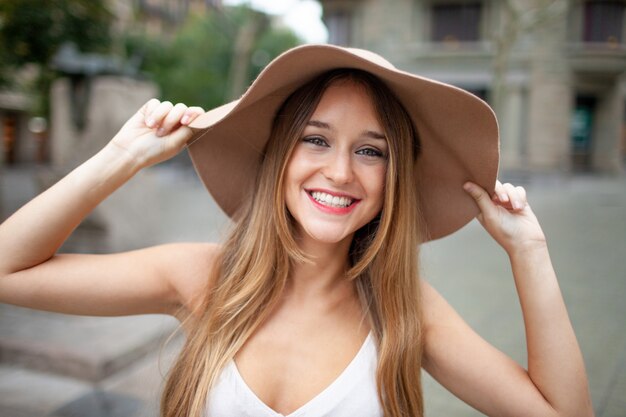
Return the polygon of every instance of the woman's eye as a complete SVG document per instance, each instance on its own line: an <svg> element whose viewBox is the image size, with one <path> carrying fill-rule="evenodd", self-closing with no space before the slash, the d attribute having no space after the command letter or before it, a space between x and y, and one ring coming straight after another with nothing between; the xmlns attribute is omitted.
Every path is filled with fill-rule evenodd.
<svg viewBox="0 0 626 417"><path fill-rule="evenodd" d="M321 146L328 147L328 145L326 141L322 138L317 136L310 136L303 138L303 141L317 146Z"/></svg>
<svg viewBox="0 0 626 417"><path fill-rule="evenodd" d="M364 148L357 151L357 154L373 157L384 157L384 153L379 150L375 148Z"/></svg>

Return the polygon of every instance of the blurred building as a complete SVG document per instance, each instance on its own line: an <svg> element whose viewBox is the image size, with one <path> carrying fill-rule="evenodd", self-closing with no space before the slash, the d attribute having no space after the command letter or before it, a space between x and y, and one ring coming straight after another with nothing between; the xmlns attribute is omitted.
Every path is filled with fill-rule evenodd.
<svg viewBox="0 0 626 417"><path fill-rule="evenodd" d="M33 105L33 98L27 94L17 91L12 91L4 90L0 92L0 142L0 163L12 164L18 162L39 162L45 159L45 155L43 131L33 131L28 128L33 126L32 120L29 113Z"/></svg>
<svg viewBox="0 0 626 417"><path fill-rule="evenodd" d="M161 35L174 34L177 27L183 24L189 15L194 12L202 12L213 9L218 9L222 7L222 0L108 0L112 10L117 17L117 32L127 31L131 28L136 28L154 35Z"/></svg>
<svg viewBox="0 0 626 417"><path fill-rule="evenodd" d="M558 0L321 0L330 43L371 49L388 58L399 68L459 86L489 101L498 114L502 140L502 168L509 170L565 170L619 173L624 171L626 129L626 0L600 1Z"/></svg>

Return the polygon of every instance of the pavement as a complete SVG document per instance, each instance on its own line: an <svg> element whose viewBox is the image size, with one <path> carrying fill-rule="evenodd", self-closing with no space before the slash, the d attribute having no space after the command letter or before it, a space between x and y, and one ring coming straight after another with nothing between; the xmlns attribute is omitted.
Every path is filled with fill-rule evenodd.
<svg viewBox="0 0 626 417"><path fill-rule="evenodd" d="M163 377L182 342L175 319L157 315L108 318L80 317L36 311L8 305L0 305L0 417L156 416ZM552 258L586 364L596 417L626 417L626 223L626 178L620 177L553 175L516 177L526 186L531 204L547 235ZM128 250L144 246L175 241L217 241L223 236L227 221L190 169L177 163L145 170L110 197L64 246L63 250L101 252ZM524 331L519 304L505 253L492 241L477 222L473 221L461 231L447 238L424 245L421 253L423 277L434 285L481 336L523 365L526 361ZM6 167L0 173L0 217L4 218L35 195L51 175L35 167ZM482 415L457 399L426 375L424 383L427 416L452 416L469 417Z"/></svg>

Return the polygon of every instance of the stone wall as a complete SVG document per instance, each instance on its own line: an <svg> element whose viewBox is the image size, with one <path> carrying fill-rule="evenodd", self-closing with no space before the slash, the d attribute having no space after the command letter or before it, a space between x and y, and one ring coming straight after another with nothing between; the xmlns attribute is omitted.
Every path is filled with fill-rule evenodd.
<svg viewBox="0 0 626 417"><path fill-rule="evenodd" d="M529 168L544 170L551 169L568 170L570 165L570 128L571 110L573 101L571 76L565 49L567 29L567 9L563 8L560 13L554 13L545 17L542 23L533 27L533 46L530 50L530 69L528 134L527 139Z"/></svg>
<svg viewBox="0 0 626 417"><path fill-rule="evenodd" d="M50 159L53 168L58 171L67 171L84 161L101 149L117 132L126 120L150 98L157 96L157 87L152 83L119 76L100 76L91 79L89 87L90 91L85 112L85 127L81 130L76 127L72 119L72 110L70 94L72 89L70 80L66 78L56 80L51 90L51 122Z"/></svg>

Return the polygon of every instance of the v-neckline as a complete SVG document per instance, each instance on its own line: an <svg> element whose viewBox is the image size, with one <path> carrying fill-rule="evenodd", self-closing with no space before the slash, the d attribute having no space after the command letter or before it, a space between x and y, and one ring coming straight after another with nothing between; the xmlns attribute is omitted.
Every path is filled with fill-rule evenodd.
<svg viewBox="0 0 626 417"><path fill-rule="evenodd" d="M371 341L372 336L372 332L370 331L364 341L356 355L341 373L326 387L312 398L292 412L286 415L277 412L263 401L257 395L244 380L240 373L234 360L231 358L230 365L237 380L251 399L255 402L262 408L267 411L269 417L296 417L315 405L321 398L341 385L341 382L352 375L358 368L359 360L364 354L368 345Z"/></svg>

